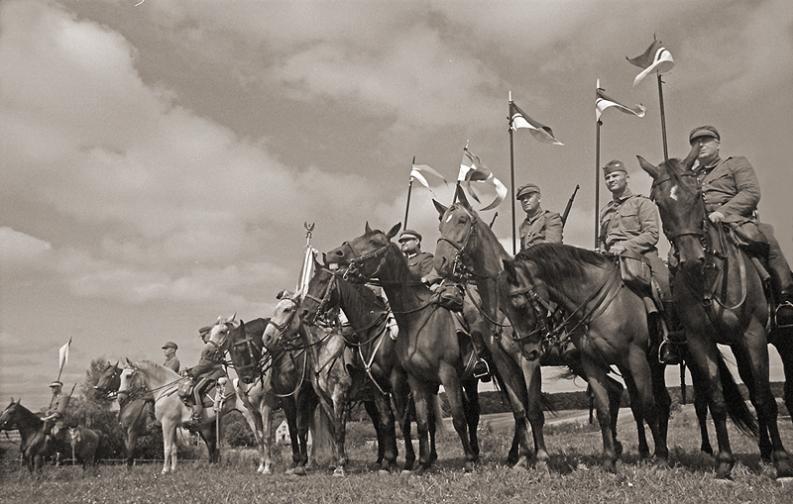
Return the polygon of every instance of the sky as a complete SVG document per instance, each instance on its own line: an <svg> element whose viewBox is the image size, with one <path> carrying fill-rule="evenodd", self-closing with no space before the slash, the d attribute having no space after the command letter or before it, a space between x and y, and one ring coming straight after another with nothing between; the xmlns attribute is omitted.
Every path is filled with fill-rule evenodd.
<svg viewBox="0 0 793 504"><path fill-rule="evenodd" d="M544 208L561 212L576 183L582 185L565 230L565 243L591 248L593 242L595 150L594 86L597 78L610 96L630 105L642 103L649 109L643 120L607 110L601 132L601 165L616 157L628 165L632 190L647 194L650 178L638 169L636 153L658 163L663 158L657 86L652 78L633 88L637 68L624 59L643 53L655 33L675 57L676 67L663 78L670 156L685 156L689 129L702 124L716 125L722 136L722 155L746 155L757 170L762 189L761 218L774 225L784 252L793 258L790 192L793 176L789 162L793 127L793 5L786 1L572 1L203 1L139 0L58 2L5 0L0 7L0 398L21 397L30 407L47 404L49 382L57 376L57 349L72 337L71 357L62 377L67 387L82 380L91 358L162 360L161 344L176 340L183 366L196 363L201 347L196 329L234 311L245 320L270 315L276 291L295 286L305 243L304 222L316 223L312 245L326 251L363 232L365 222L385 230L403 219L411 158L455 179L465 143L503 182L510 183L507 94L534 119L552 127L564 147L538 143L522 129L514 135L516 185L534 181L542 187ZM433 251L438 219L428 190L417 186L412 193L409 226L424 234L424 248ZM504 244L510 244L510 201L501 204L494 228ZM439 181L432 191L448 204L452 189ZM565 387L546 379L546 389ZM783 376L775 363L771 378Z"/></svg>

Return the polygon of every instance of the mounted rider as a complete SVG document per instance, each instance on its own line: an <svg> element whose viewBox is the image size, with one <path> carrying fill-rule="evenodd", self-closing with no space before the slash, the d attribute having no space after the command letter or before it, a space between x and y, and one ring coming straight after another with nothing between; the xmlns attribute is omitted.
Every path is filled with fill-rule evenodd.
<svg viewBox="0 0 793 504"><path fill-rule="evenodd" d="M558 213L541 209L541 191L538 185L532 183L528 183L518 188L516 198L520 203L522 208L526 214L526 218L522 221L519 227L519 233L521 245L520 249L524 250L538 243L563 243L563 225L561 217Z"/></svg>
<svg viewBox="0 0 793 504"><path fill-rule="evenodd" d="M64 395L62 391L63 382L56 380L49 384L52 395L50 403L45 415L42 419L44 423L43 428L43 432L46 436L50 436L53 426L57 426L59 430L63 425L63 420L69 400L69 396Z"/></svg>
<svg viewBox="0 0 793 504"><path fill-rule="evenodd" d="M648 198L642 195L633 193L628 186L629 177L623 162L613 159L602 168L606 185L612 195L612 200L603 207L600 214L600 248L603 252L619 257L621 270L625 283L640 294L653 300L655 309L659 312L665 325L662 341L659 348L659 360L666 364L679 364L681 359L677 345L684 342L685 338L681 331L671 332L679 326L673 319L674 311L670 286L668 269L659 256L656 246L659 239L659 216L655 204ZM650 275L644 275L642 271L646 265L650 268L646 271ZM653 281L656 289L652 289Z"/></svg>
<svg viewBox="0 0 793 504"><path fill-rule="evenodd" d="M720 146L720 134L715 127L707 125L694 128L689 135L689 143L693 146L698 143L700 149L696 163L692 168L700 182L708 220L715 224L722 222L727 223L741 236L750 242L759 242L764 250L772 282L773 291L777 301L774 320L776 327L793 327L793 277L789 266L774 235L772 226L759 222L757 218L757 208L761 195L759 183L753 167L745 157L739 156L722 159L719 154Z"/></svg>
<svg viewBox="0 0 793 504"><path fill-rule="evenodd" d="M196 425L200 424L203 411L203 398L202 396L208 387L226 374L223 365L224 351L208 338L212 326L207 326L200 329L199 333L204 343L198 364L185 370L184 374L192 378L194 384L192 392L193 403L191 424Z"/></svg>

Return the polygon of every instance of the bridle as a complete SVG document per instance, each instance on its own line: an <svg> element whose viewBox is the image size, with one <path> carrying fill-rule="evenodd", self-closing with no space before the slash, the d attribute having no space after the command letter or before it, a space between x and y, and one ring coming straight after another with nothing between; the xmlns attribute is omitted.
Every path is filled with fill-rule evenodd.
<svg viewBox="0 0 793 504"><path fill-rule="evenodd" d="M470 276L477 276L465 262L466 256L466 251L474 235L476 219L464 206L459 206L453 205L448 209L444 215L448 215L454 209L461 209L469 218L462 240L459 243L452 240L443 235L437 239L436 245L442 242L446 243L456 250L456 254L453 259L451 277L462 280Z"/></svg>
<svg viewBox="0 0 793 504"><path fill-rule="evenodd" d="M358 254L348 241L342 242L342 248L346 248L352 258L348 260L348 266L343 275L344 280L353 282L362 283L371 278L378 277L387 259L387 252L392 245L391 241L383 246L363 254ZM372 259L380 259L374 271L370 274L365 273L366 262Z"/></svg>
<svg viewBox="0 0 793 504"><path fill-rule="evenodd" d="M287 332L297 312L296 308L299 306L299 302L293 297L285 297L281 300L287 300L294 304L294 309L283 323L279 323L272 319L269 319L267 326L271 325L277 329L277 336L274 338L268 338L268 340L272 340L279 342ZM263 346L269 353L273 354L276 349L268 347L267 343L264 341Z"/></svg>
<svg viewBox="0 0 793 504"><path fill-rule="evenodd" d="M332 298L333 292L337 290L337 280L336 275L331 272L331 277L327 285L321 298L319 298L309 293L304 294L304 300L308 299L318 304L315 308L309 312L307 316L304 319L305 322L311 325L315 324L320 317L327 311L326 308ZM326 272L331 270L322 270Z"/></svg>

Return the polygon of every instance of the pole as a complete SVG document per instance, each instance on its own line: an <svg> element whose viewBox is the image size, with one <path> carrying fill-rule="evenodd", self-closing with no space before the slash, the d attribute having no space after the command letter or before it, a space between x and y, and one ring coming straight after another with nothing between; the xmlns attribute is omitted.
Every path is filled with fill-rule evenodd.
<svg viewBox="0 0 793 504"><path fill-rule="evenodd" d="M596 123L596 145L595 176L595 205L594 220L595 224L594 229L594 248L598 248L599 240L599 201L600 165L600 143L602 121L598 120Z"/></svg>
<svg viewBox="0 0 793 504"><path fill-rule="evenodd" d="M661 73L657 71L657 79L659 96L660 116L662 132L662 139L664 158L665 162L668 162L669 158L668 156L667 137L666 131L665 112L662 88L663 83Z"/></svg>
<svg viewBox="0 0 793 504"><path fill-rule="evenodd" d="M403 230L407 229L409 210L411 196L413 180L412 176L410 176L409 181L406 206L405 215L403 226ZM415 156L413 156L411 167L411 171L414 164L415 166Z"/></svg>
<svg viewBox="0 0 793 504"><path fill-rule="evenodd" d="M515 181L514 158L514 153L513 130L510 123L509 130L510 158L510 187L511 209L511 224L512 246L513 257L517 252L516 247L516 233L515 196Z"/></svg>

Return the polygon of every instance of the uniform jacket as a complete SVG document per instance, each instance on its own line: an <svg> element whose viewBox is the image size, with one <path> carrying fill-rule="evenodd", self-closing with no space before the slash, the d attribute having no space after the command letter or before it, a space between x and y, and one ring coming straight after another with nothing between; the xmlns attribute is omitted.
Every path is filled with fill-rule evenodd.
<svg viewBox="0 0 793 504"><path fill-rule="evenodd" d="M408 267L411 273L418 278L424 278L429 276L433 271L433 261L434 257L432 253L426 252L419 252L411 256L407 256Z"/></svg>
<svg viewBox="0 0 793 504"><path fill-rule="evenodd" d="M703 196L707 213L717 211L723 214L729 220L740 218L752 218L759 202L761 194L759 183L753 168L745 157L730 157L718 162L714 168L710 169L699 167L695 168L702 185Z"/></svg>
<svg viewBox="0 0 793 504"><path fill-rule="evenodd" d="M218 373L218 372L222 374L223 370L221 364L223 361L223 353L213 344L208 342L203 347L198 364L187 371L193 378L197 378L203 375L212 373L214 375Z"/></svg>
<svg viewBox="0 0 793 504"><path fill-rule="evenodd" d="M525 220L520 224L519 231L521 242L521 251L537 243L562 243L563 239L563 228L561 216L557 213L546 210L538 209L538 212L532 217L527 216Z"/></svg>
<svg viewBox="0 0 793 504"><path fill-rule="evenodd" d="M180 366L180 362L177 357L173 357L165 360L163 364L163 366L172 370L177 373L179 372Z"/></svg>
<svg viewBox="0 0 793 504"><path fill-rule="evenodd" d="M625 193L619 199L610 201L602 210L600 215L601 245L607 252L612 246L618 244L624 246L626 250L642 254L655 250L659 237L659 222L658 213L655 205L650 199L626 189Z"/></svg>
<svg viewBox="0 0 793 504"><path fill-rule="evenodd" d="M54 395L51 401L51 405L46 412L46 416L57 414L59 418L63 413L62 409L65 409L68 398L62 392Z"/></svg>

